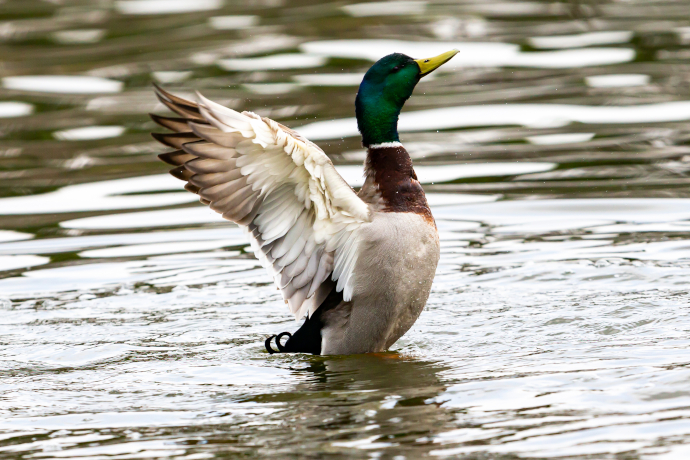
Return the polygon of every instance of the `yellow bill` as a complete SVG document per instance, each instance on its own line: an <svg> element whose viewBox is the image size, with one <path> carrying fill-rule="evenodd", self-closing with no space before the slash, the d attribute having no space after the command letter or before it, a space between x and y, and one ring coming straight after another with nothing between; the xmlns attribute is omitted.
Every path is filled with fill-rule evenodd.
<svg viewBox="0 0 690 460"><path fill-rule="evenodd" d="M460 52L456 49L446 52L434 57L425 59L419 59L414 61L418 64L420 69L421 77L425 76L447 62L457 54Z"/></svg>

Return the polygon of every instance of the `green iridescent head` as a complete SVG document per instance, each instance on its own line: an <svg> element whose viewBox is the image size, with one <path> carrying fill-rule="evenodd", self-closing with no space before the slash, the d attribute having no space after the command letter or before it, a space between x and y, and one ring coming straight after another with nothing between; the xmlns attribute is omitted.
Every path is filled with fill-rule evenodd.
<svg viewBox="0 0 690 460"><path fill-rule="evenodd" d="M355 101L357 122L359 130L362 135L362 143L366 146L383 143L399 141L397 130L397 123L400 112L405 102L411 95L419 80L452 58L459 51L453 50L432 58L415 60L407 55L396 53L388 55L379 60L367 71L361 84Z"/></svg>

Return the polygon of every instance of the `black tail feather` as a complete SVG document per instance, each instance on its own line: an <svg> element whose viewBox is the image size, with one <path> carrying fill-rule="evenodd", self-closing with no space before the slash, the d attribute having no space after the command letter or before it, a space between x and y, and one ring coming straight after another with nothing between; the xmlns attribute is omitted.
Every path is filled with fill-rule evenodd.
<svg viewBox="0 0 690 460"><path fill-rule="evenodd" d="M342 292L337 292L335 286L318 309L309 317L305 321L301 327L294 333L284 332L278 335L269 337L265 342L267 351L272 354L280 352L289 353L309 353L315 355L321 355L321 350L322 338L321 331L325 325L323 319L323 314L339 305L343 300ZM278 351L271 349L271 340L275 338L276 346L278 347ZM279 342L283 336L289 336L287 341L284 346Z"/></svg>

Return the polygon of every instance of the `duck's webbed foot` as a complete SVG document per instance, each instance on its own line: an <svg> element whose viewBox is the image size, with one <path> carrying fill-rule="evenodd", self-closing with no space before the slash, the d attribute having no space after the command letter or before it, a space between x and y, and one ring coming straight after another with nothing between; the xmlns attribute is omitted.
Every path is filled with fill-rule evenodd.
<svg viewBox="0 0 690 460"><path fill-rule="evenodd" d="M292 334L289 332L283 332L279 334L271 336L265 340L265 344L266 350L271 354L278 353L282 353L291 351L293 350L289 350L280 342L283 336L288 336L288 342L292 338ZM274 350L271 346L271 342L274 338L278 351Z"/></svg>

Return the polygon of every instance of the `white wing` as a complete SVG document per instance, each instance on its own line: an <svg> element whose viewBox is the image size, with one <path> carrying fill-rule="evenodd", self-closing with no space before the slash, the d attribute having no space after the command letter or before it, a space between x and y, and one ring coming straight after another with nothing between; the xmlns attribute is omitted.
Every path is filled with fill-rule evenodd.
<svg viewBox="0 0 690 460"><path fill-rule="evenodd" d="M201 201L227 219L245 227L256 255L273 276L290 310L298 318L313 313L335 285L346 301L352 298L352 273L357 253L356 229L371 218L369 208L336 171L331 161L321 149L295 132L276 122L249 112L239 113L198 95L198 104L172 95L156 87L158 97L164 104L185 118L167 118L151 115L155 122L177 133L152 135L161 142L179 150L159 155L162 160L175 166L171 174L187 182L186 189L200 195Z"/></svg>

